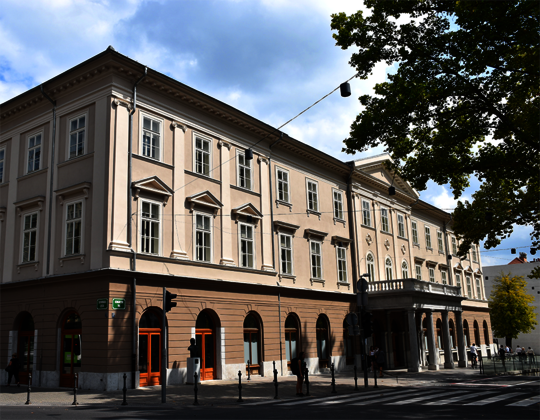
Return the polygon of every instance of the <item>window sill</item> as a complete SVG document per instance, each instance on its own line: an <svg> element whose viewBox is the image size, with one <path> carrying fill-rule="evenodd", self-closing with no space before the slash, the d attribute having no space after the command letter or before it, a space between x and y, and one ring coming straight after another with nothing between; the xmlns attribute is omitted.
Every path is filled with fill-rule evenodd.
<svg viewBox="0 0 540 420"><path fill-rule="evenodd" d="M400 239L404 240L408 240L406 237L398 235L397 238Z"/></svg>
<svg viewBox="0 0 540 420"><path fill-rule="evenodd" d="M346 226L346 220L339 218L334 217L333 222L334 220L334 225L336 225L336 223L342 223L345 228Z"/></svg>
<svg viewBox="0 0 540 420"><path fill-rule="evenodd" d="M374 230L374 228L370 225L361 224L361 227L366 228L368 228Z"/></svg>
<svg viewBox="0 0 540 420"><path fill-rule="evenodd" d="M250 189L238 186L232 184L230 185L231 189L237 190L242 192L254 195L258 197L260 197L260 193L254 191Z"/></svg>
<svg viewBox="0 0 540 420"><path fill-rule="evenodd" d="M280 205L287 207L288 207L290 212L292 212L292 207L293 207L292 203L291 203L276 199L275 201L276 205L276 208L279 208Z"/></svg>
<svg viewBox="0 0 540 420"><path fill-rule="evenodd" d="M192 176L207 180L216 184L221 185L221 181L219 180L214 179L209 176L197 173L192 171L186 170L184 170L184 174L185 173Z"/></svg>
<svg viewBox="0 0 540 420"><path fill-rule="evenodd" d="M21 269L33 267L35 271L38 271L39 261L32 261L30 262L24 262L17 265L17 273L20 274L21 270Z"/></svg>
<svg viewBox="0 0 540 420"><path fill-rule="evenodd" d="M340 286L346 286L350 291L350 285L352 285L348 282L339 281L337 282L338 288L338 290Z"/></svg>
<svg viewBox="0 0 540 420"><path fill-rule="evenodd" d="M294 285L296 282L296 277L295 275L285 274L279 274L279 280L285 279L292 280Z"/></svg>
<svg viewBox="0 0 540 420"><path fill-rule="evenodd" d="M382 233L386 234L391 235L391 232L387 231L385 231L381 229L380 232L381 233Z"/></svg>
<svg viewBox="0 0 540 420"><path fill-rule="evenodd" d="M413 246L416 247L420 248L420 244L418 243L413 243Z"/></svg>
<svg viewBox="0 0 540 420"><path fill-rule="evenodd" d="M20 180L33 177L39 175L43 173L46 173L48 168L44 168L39 170L24 174L25 175L23 175L16 179L19 180Z"/></svg>
<svg viewBox="0 0 540 420"><path fill-rule="evenodd" d="M73 261L80 260L81 264L84 264L85 260L85 254L77 254L75 255L71 255L60 258L59 257L60 266L62 267L64 266L64 262L69 261Z"/></svg>
<svg viewBox="0 0 540 420"><path fill-rule="evenodd" d="M433 251L433 248L429 247L426 247L426 250L431 251Z"/></svg>
<svg viewBox="0 0 540 420"><path fill-rule="evenodd" d="M323 284L323 288L325 284L325 280L323 279L314 278L310 278L311 285L313 285L315 283L319 283Z"/></svg>
<svg viewBox="0 0 540 420"><path fill-rule="evenodd" d="M86 153L76 157L66 159L66 160L58 164L57 167L59 168L87 159L93 157L94 153L92 152L90 153Z"/></svg>
<svg viewBox="0 0 540 420"><path fill-rule="evenodd" d="M156 159L138 154L133 154L133 158L134 158L148 162L154 164L170 169L174 169L174 166L161 161L158 159Z"/></svg>
<svg viewBox="0 0 540 420"><path fill-rule="evenodd" d="M309 217L310 214L312 214L318 217L320 221L321 217L321 213L320 212L308 209L306 209L307 216Z"/></svg>

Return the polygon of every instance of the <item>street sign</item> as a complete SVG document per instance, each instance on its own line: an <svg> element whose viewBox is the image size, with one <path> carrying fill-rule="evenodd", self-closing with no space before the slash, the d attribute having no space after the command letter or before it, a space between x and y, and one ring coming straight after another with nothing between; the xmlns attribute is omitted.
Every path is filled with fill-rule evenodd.
<svg viewBox="0 0 540 420"><path fill-rule="evenodd" d="M100 299L97 299L97 310L104 310L108 309L108 299L104 298Z"/></svg>
<svg viewBox="0 0 540 420"><path fill-rule="evenodd" d="M113 309L120 310L125 310L126 308L126 302L125 298L113 298L112 301L112 305Z"/></svg>

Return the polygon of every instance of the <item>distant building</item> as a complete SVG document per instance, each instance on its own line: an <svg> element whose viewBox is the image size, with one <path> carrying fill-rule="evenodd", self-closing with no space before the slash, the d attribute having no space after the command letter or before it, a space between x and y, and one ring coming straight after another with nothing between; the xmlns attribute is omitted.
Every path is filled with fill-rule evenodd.
<svg viewBox="0 0 540 420"><path fill-rule="evenodd" d="M540 259L533 259L533 261L527 261L527 255L521 252L519 256L506 265L487 266L483 268L485 282L484 282L488 299L493 289L494 281L496 277L501 276L501 273L510 274L513 276L523 276L527 283L526 289L528 294L534 297L534 305L536 314L540 314L540 279L530 279L527 277L531 272L534 267L540 266ZM536 354L540 354L540 325L537 325L535 330L527 334L520 334L517 339L512 339L512 345L514 349L518 345L533 348ZM505 337L494 337L502 345L505 341Z"/></svg>

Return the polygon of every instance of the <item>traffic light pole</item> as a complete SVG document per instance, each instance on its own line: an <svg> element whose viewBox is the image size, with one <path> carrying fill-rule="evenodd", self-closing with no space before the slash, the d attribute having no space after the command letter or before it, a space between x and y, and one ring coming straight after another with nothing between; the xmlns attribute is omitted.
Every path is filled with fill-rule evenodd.
<svg viewBox="0 0 540 420"><path fill-rule="evenodd" d="M366 313L365 308L367 306L368 296L368 286L367 281L364 277L369 275L365 274L360 276L357 287L357 308L360 321L359 324L362 328L362 332L360 336L361 346L361 353L364 377L364 385L367 389L368 385L368 360L367 339L364 329L365 313Z"/></svg>
<svg viewBox="0 0 540 420"><path fill-rule="evenodd" d="M161 385L162 403L166 403L166 393L167 371L167 365L168 367L167 359L167 333L166 314L167 310L166 305L167 292L165 287L163 287L163 300L162 323L162 336L161 367Z"/></svg>

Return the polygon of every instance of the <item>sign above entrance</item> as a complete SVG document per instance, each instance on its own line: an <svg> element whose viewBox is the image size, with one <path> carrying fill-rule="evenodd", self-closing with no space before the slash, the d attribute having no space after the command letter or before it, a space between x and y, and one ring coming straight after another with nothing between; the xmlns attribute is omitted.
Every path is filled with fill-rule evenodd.
<svg viewBox="0 0 540 420"><path fill-rule="evenodd" d="M97 310L104 310L108 309L108 299L104 298L100 299L97 299Z"/></svg>
<svg viewBox="0 0 540 420"><path fill-rule="evenodd" d="M112 301L112 305L113 309L120 310L125 310L126 308L126 302L125 298L113 298Z"/></svg>

